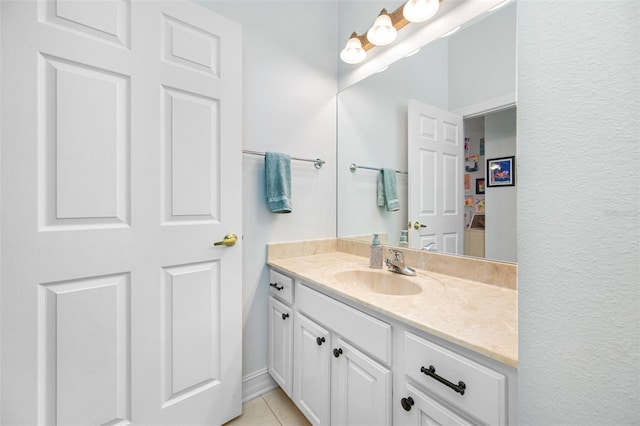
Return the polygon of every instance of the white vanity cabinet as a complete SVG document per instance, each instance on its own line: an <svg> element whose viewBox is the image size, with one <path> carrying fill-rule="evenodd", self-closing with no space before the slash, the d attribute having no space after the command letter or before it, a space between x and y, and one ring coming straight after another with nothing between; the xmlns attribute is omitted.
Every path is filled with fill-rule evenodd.
<svg viewBox="0 0 640 426"><path fill-rule="evenodd" d="M289 282L290 286L280 289L271 285L269 371L313 425L476 425L480 424L502 426L516 423L516 405L517 373L516 369L454 344L345 298L340 295L272 271L272 283L278 280L278 288Z"/></svg>
<svg viewBox="0 0 640 426"><path fill-rule="evenodd" d="M314 425L391 425L391 370L375 359L390 362L391 328L388 324L310 288L301 283L296 283L294 347L294 402Z"/></svg>
<svg viewBox="0 0 640 426"><path fill-rule="evenodd" d="M372 359L343 340L339 338L334 341L332 371L332 397L331 401L332 413L332 424L339 425L386 425L391 424L391 408L392 374L390 370Z"/></svg>
<svg viewBox="0 0 640 426"><path fill-rule="evenodd" d="M270 374L289 397L292 397L292 372L293 328L294 320L292 308L279 301L272 296L269 299L269 336L268 369Z"/></svg>
<svg viewBox="0 0 640 426"><path fill-rule="evenodd" d="M429 426L444 425L469 426L473 424L461 417L453 411L441 405L423 391L407 382L399 395L396 395L396 399L399 399L401 409L396 410L396 415L395 424L401 425L414 426L431 425Z"/></svg>
<svg viewBox="0 0 640 426"><path fill-rule="evenodd" d="M330 425L330 386L331 338L328 331L301 313L296 313L294 339L294 379L293 400L311 423L315 425Z"/></svg>
<svg viewBox="0 0 640 426"><path fill-rule="evenodd" d="M270 274L269 320L268 372L288 396L292 398L293 350L293 336L294 314L291 304L293 300L293 279L272 270Z"/></svg>

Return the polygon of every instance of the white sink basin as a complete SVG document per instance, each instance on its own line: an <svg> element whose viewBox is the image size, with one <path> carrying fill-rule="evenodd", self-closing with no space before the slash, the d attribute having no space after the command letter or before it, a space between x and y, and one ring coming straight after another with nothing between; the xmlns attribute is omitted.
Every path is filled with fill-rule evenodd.
<svg viewBox="0 0 640 426"><path fill-rule="evenodd" d="M410 295L414 295L419 293L423 290L419 285L413 282L402 275L393 273L386 271L346 271L335 274L335 278L339 283L347 285L358 285L372 292L382 294L399 296Z"/></svg>

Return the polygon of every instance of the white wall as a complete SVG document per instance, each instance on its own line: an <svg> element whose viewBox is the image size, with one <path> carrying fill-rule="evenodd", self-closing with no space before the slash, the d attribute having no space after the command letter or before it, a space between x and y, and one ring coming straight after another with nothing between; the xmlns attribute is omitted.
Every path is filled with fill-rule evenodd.
<svg viewBox="0 0 640 426"><path fill-rule="evenodd" d="M244 239L243 268L243 375L246 376L266 368L268 341L268 275L266 265L266 243L307 239L335 237L335 173L335 124L337 8L335 1L218 1L200 1L200 3L241 24L243 28L244 139L242 148L260 151L278 151L305 158L323 158L328 162L322 170L316 170L311 163L292 162L292 214L274 215L267 210L264 196L263 157L245 155L243 163L243 194L243 235ZM322 34L321 38L314 41L310 34Z"/></svg>
<svg viewBox="0 0 640 426"><path fill-rule="evenodd" d="M572 424L581 425L640 425L640 246L640 157L639 153L640 105L640 3L635 0L606 1L540 1L520 0L518 6L518 219L519 269L519 424L542 425Z"/></svg>
<svg viewBox="0 0 640 426"><path fill-rule="evenodd" d="M514 262L518 262L517 251L517 208L518 174L516 169L515 177L516 181L515 186L485 187L486 212L485 219L485 258ZM485 115L485 160L510 156L516 156L515 166L517 170L518 160L516 153L516 109L511 109L503 111Z"/></svg>
<svg viewBox="0 0 640 426"><path fill-rule="evenodd" d="M516 89L516 4L515 3L497 11L471 26L462 30L448 38L449 46L449 107L451 111L456 111L471 105L475 105L493 98L515 93Z"/></svg>

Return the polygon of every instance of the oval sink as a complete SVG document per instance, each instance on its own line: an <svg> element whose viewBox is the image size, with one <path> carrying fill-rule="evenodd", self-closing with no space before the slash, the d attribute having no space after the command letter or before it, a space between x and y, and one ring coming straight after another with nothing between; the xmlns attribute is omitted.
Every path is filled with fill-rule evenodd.
<svg viewBox="0 0 640 426"><path fill-rule="evenodd" d="M401 296L419 294L422 290L420 286L401 275L385 271L376 272L374 271L346 271L335 274L335 279L342 284L358 285L370 291L381 294Z"/></svg>

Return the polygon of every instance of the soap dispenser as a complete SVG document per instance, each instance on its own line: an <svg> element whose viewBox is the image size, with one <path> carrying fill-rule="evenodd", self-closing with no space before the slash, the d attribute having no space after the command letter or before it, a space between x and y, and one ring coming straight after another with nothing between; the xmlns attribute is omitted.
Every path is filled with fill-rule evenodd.
<svg viewBox="0 0 640 426"><path fill-rule="evenodd" d="M370 249L370 268L378 269L382 269L382 247L380 243L379 236L378 234L373 234L373 238L372 243Z"/></svg>

